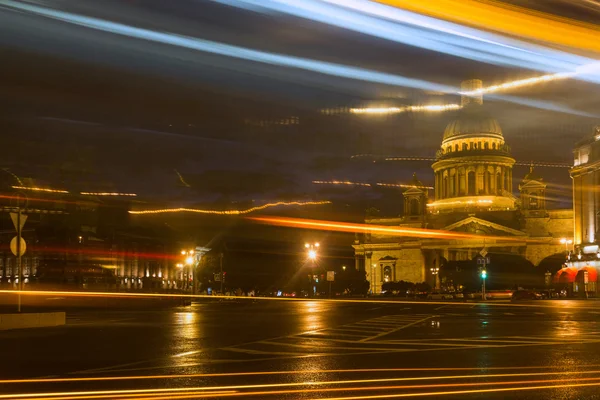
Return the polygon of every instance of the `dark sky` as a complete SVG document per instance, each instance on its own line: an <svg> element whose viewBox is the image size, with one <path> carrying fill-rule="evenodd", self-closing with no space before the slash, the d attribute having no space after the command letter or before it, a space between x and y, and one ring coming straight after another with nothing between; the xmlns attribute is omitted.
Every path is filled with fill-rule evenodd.
<svg viewBox="0 0 600 400"><path fill-rule="evenodd" d="M424 183L432 184L430 162L380 162L351 160L350 156L359 153L432 157L439 146L445 125L454 117L452 112L437 114L406 114L377 118L320 116L320 108L376 103L411 104L459 102L458 97L326 76L309 72L242 61L129 38L0 8L0 132L3 144L0 165L24 176L31 176L48 185L89 190L111 189L142 194L149 199L177 204L312 199L329 199L362 207L387 203L390 214L400 212L400 191L390 190L329 189L312 185L311 180L346 179L356 181L408 182L415 170ZM64 0L36 2L58 9L145 28L262 50L376 70L456 86L464 79L479 78L487 85L538 75L535 71L494 66L419 49L283 15L267 15L197 0ZM488 100L518 161L571 162L573 144L589 132L599 119L535 109L506 102ZM554 102L581 111L600 115L600 96L594 84L567 80L510 91L508 95ZM564 1L511 2L594 23L600 21L600 9L590 2L585 6ZM570 181L567 169L543 168L538 172L553 184L561 206L569 205ZM286 119L299 116L300 125L260 127L259 122ZM527 167L516 167L515 179L524 175ZM190 187L185 188L177 172Z"/></svg>

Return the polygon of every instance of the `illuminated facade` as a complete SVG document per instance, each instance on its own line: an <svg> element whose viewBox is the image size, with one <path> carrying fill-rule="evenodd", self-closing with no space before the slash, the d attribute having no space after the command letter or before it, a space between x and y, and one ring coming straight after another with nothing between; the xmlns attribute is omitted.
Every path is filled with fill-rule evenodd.
<svg viewBox="0 0 600 400"><path fill-rule="evenodd" d="M595 128L593 134L578 143L574 150L574 166L571 171L573 183L574 231L573 244L573 250L565 267L555 279L564 282L572 283L574 291L581 293L597 291L597 271L600 266L600 250L598 245L600 206L600 126Z"/></svg>
<svg viewBox="0 0 600 400"><path fill-rule="evenodd" d="M513 166L515 162L509 146L505 142L499 123L489 115L478 90L483 87L480 80L463 81L462 91L471 94L462 98L462 108L457 119L449 123L444 131L441 146L432 165L435 183L432 197L424 185L414 176L411 188L404 191L404 211L398 218L368 218L365 222L369 224L432 229L474 234L482 237L471 239L419 239L368 234L356 239L354 244L356 268L365 271L374 293L379 293L383 283L390 281L426 282L440 286L435 270L448 261L472 260L484 247L488 251L522 256L536 266L547 257L565 252L565 247L561 239L573 237L573 210L547 210L545 198L546 183L532 169L519 183L519 198L513 195Z"/></svg>

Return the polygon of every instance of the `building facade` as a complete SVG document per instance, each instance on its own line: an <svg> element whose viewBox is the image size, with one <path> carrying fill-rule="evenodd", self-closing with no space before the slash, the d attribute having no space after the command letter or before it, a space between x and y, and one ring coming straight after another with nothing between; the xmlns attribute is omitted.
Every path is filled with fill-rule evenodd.
<svg viewBox="0 0 600 400"><path fill-rule="evenodd" d="M569 255L566 265L555 278L555 281L569 284L574 292L582 296L591 293L597 293L597 272L600 267L600 252L598 239L600 223L600 126L595 128L592 134L576 144L574 151L574 165L571 171L573 186L574 229L573 250Z"/></svg>
<svg viewBox="0 0 600 400"><path fill-rule="evenodd" d="M437 239L417 237L368 234L356 238L354 245L356 268L365 271L373 293L380 293L383 283L393 281L427 282L439 287L438 271L449 261L473 260L485 247L487 253L519 255L537 267L544 258L565 252L564 242L573 237L573 209L547 210L545 198L546 183L532 168L518 186L519 196L513 195L513 167L515 163L510 147L506 144L499 123L491 116L480 95L464 96L458 118L447 125L432 168L434 173L434 194L430 194L426 187L414 175L411 189L404 191L404 209L401 217L387 218L368 218L365 223L376 225L417 228L455 233L455 238L450 235ZM470 80L462 83L462 91L476 91L482 87L481 80ZM493 265L499 272L503 265ZM543 278L545 271L540 271Z"/></svg>

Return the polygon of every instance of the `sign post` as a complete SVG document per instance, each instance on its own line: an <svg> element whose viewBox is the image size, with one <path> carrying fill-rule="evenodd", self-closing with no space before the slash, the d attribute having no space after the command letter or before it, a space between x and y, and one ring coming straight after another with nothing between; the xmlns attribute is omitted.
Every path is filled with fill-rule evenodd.
<svg viewBox="0 0 600 400"><path fill-rule="evenodd" d="M486 282L487 274L486 265L490 263L490 261L489 257L486 257L488 253L486 249L484 247L479 253L481 257L478 258L478 264L482 265L481 269L482 289L482 300L485 301L486 297Z"/></svg>
<svg viewBox="0 0 600 400"><path fill-rule="evenodd" d="M327 280L329 283L329 296L331 299L331 294L332 282L334 281L335 277L335 272L333 271L327 271Z"/></svg>
<svg viewBox="0 0 600 400"><path fill-rule="evenodd" d="M22 215L21 211L20 196L17 194L17 213L11 212L10 216L17 233L17 235L11 242L11 250L16 257L16 264L18 272L18 312L21 313L21 293L23 290L24 275L22 265L22 256L26 250L26 244L22 237L22 229L27 219L27 215Z"/></svg>

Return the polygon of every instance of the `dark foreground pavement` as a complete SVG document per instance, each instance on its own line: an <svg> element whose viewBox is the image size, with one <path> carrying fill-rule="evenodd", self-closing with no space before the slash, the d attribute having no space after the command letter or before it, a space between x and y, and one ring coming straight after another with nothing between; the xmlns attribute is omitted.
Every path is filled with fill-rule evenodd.
<svg viewBox="0 0 600 400"><path fill-rule="evenodd" d="M63 327L1 332L0 369L0 397L28 393L34 398L117 398L215 398L238 397L284 399L320 399L426 397L500 399L509 398L532 399L536 398L589 399L600 398L600 303L580 301L551 301L517 305L507 304L401 303L247 300L194 303L190 306L155 310L81 310L68 312L67 325ZM18 383L14 379L35 379Z"/></svg>

